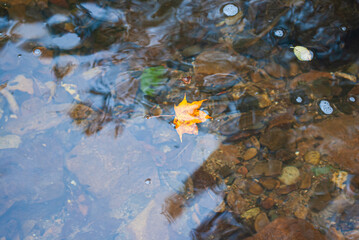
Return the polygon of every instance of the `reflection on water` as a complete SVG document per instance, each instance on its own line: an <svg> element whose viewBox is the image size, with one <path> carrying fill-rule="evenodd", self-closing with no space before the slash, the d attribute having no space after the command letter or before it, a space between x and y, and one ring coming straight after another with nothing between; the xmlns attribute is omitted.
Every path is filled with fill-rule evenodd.
<svg viewBox="0 0 359 240"><path fill-rule="evenodd" d="M358 107L359 100L358 71L359 6L356 0L338 1L295 0L281 1L206 1L168 0L150 1L0 0L0 211L0 239L325 239L358 239L359 136ZM199 124L199 135L184 134L181 142L174 125L174 105L178 105L186 94L188 102L205 100L200 109L213 118ZM313 55L313 59L293 54L293 46Z"/></svg>

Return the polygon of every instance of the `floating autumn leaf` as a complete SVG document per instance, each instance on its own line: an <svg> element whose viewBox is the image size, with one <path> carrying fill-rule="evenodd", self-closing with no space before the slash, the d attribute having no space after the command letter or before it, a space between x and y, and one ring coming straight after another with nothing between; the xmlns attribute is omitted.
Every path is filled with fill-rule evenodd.
<svg viewBox="0 0 359 240"><path fill-rule="evenodd" d="M210 119L212 118L205 113L205 112L198 110L201 106L204 100L199 101L195 101L191 103L187 103L186 96L184 96L184 98L180 104L176 106L175 104L174 108L175 112L176 116L175 115L174 123L176 127L177 133L179 134L181 142L182 142L182 135L185 133L198 135L198 128L196 124L199 123L206 121L206 119Z"/></svg>

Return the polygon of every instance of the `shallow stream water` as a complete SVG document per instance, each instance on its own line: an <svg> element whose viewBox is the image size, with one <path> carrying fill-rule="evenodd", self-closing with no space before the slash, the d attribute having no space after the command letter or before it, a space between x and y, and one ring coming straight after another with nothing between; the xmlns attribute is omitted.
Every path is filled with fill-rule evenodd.
<svg viewBox="0 0 359 240"><path fill-rule="evenodd" d="M359 27L359 2L355 0L271 0L232 1L214 0L105 0L99 1L55 0L0 0L0 240L19 239L130 239L325 239L359 239ZM185 97L189 103L205 100L197 108L209 118L193 122L173 120L180 117L175 109Z"/></svg>

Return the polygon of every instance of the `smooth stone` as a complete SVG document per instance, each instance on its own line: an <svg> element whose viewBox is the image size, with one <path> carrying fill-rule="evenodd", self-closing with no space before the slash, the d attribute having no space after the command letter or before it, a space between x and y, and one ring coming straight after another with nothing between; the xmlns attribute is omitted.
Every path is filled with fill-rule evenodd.
<svg viewBox="0 0 359 240"><path fill-rule="evenodd" d="M274 206L275 202L276 201L272 200L274 199L269 197L265 199L261 202L261 206L265 209L267 210L272 208Z"/></svg>
<svg viewBox="0 0 359 240"><path fill-rule="evenodd" d="M297 188L298 187L294 184L292 185L284 185L277 189L277 194L284 195L285 195L291 192L296 190Z"/></svg>
<svg viewBox="0 0 359 240"><path fill-rule="evenodd" d="M246 219L249 220L247 219L252 219L256 217L260 212L260 208L256 207L257 208L252 208L248 210L243 214L242 213L242 218Z"/></svg>
<svg viewBox="0 0 359 240"><path fill-rule="evenodd" d="M263 189L261 185L255 182L250 182L249 184L248 191L253 194L256 195L261 195L259 194L263 193Z"/></svg>
<svg viewBox="0 0 359 240"><path fill-rule="evenodd" d="M299 188L302 189L309 189L311 186L311 182L312 178L310 174L305 174L303 177Z"/></svg>
<svg viewBox="0 0 359 240"><path fill-rule="evenodd" d="M280 186L280 181L274 178L268 177L264 177L266 178L261 178L259 181L259 182L264 188L268 190L272 190Z"/></svg>
<svg viewBox="0 0 359 240"><path fill-rule="evenodd" d="M266 226L258 233L250 237L244 239L247 240L279 240L277 239L286 240L305 240L312 239L321 240L325 240L326 238L319 230L315 229L313 225L305 220L292 218L288 217L281 217L276 219L272 222Z"/></svg>
<svg viewBox="0 0 359 240"><path fill-rule="evenodd" d="M232 211L235 213L240 214L244 212L244 209L247 209L249 206L247 201L243 198L239 192L240 191L230 191L227 196L226 199L227 203L231 210Z"/></svg>
<svg viewBox="0 0 359 240"><path fill-rule="evenodd" d="M268 74L275 78L289 77L289 71L279 64L272 62L271 62L265 66L264 69Z"/></svg>
<svg viewBox="0 0 359 240"><path fill-rule="evenodd" d="M358 146L359 142L359 120L357 116L347 115L341 115L339 117L322 121L318 123L308 125L302 134L301 138L306 138L308 143L318 145L317 149L321 154L326 156L326 161L331 164L336 164L343 170L347 171L352 174L359 174L359 157L359 150Z"/></svg>
<svg viewBox="0 0 359 240"><path fill-rule="evenodd" d="M182 54L185 57L189 57L199 54L202 50L202 48L198 45L192 45L194 46L187 47L183 49Z"/></svg>
<svg viewBox="0 0 359 240"><path fill-rule="evenodd" d="M280 174L281 173L282 163L281 161L275 160L270 160L272 161L264 162L260 162L256 163L256 164L253 169L252 169L248 172L247 177L266 176L275 176Z"/></svg>
<svg viewBox="0 0 359 240"><path fill-rule="evenodd" d="M308 208L304 206L301 206L297 208L294 213L295 216L300 219L306 219L306 218L308 214Z"/></svg>
<svg viewBox="0 0 359 240"><path fill-rule="evenodd" d="M288 144L289 140L289 136L288 132L282 129L275 127L270 129L265 132L262 135L260 139L260 143L265 146L269 148L271 151L275 151L285 147Z"/></svg>
<svg viewBox="0 0 359 240"><path fill-rule="evenodd" d="M278 179L286 185L292 185L298 182L300 176L300 172L299 171L296 167L292 166L288 166L284 168L283 167L282 174Z"/></svg>
<svg viewBox="0 0 359 240"><path fill-rule="evenodd" d="M243 160L247 161L248 160L252 159L253 158L257 155L258 151L256 148L249 148L249 150L248 148L243 156Z"/></svg>
<svg viewBox="0 0 359 240"><path fill-rule="evenodd" d="M254 225L256 232L257 232L261 231L264 227L268 225L270 222L266 214L267 213L261 212L263 213L258 214L255 220Z"/></svg>

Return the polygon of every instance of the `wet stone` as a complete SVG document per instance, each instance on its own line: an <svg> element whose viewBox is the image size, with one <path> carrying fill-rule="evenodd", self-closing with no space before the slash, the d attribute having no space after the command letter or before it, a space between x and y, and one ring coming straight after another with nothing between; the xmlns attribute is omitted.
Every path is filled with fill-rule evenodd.
<svg viewBox="0 0 359 240"><path fill-rule="evenodd" d="M260 143L257 138L258 137L253 136L249 138L250 143L254 146L252 147L255 147L258 151L260 147Z"/></svg>
<svg viewBox="0 0 359 240"><path fill-rule="evenodd" d="M272 190L278 187L280 184L279 180L278 180L274 178L268 177L264 177L259 180L259 182L264 188L268 190Z"/></svg>
<svg viewBox="0 0 359 240"><path fill-rule="evenodd" d="M249 206L248 205L247 201L243 198L239 192L234 191L230 191L227 196L227 203L231 210L236 213L238 214L243 213L244 209L245 209Z"/></svg>
<svg viewBox="0 0 359 240"><path fill-rule="evenodd" d="M304 156L305 161L313 165L317 165L319 163L320 159L320 153L317 151L308 151Z"/></svg>
<svg viewBox="0 0 359 240"><path fill-rule="evenodd" d="M296 157L295 153L294 153L288 149L281 149L277 151L275 157L276 155L276 159L281 160L279 161L285 162L295 158Z"/></svg>
<svg viewBox="0 0 359 240"><path fill-rule="evenodd" d="M225 166L221 168L220 169L218 173L221 175L219 176L223 176L221 177L225 178L229 176L233 173L233 168L232 170L229 166Z"/></svg>
<svg viewBox="0 0 359 240"><path fill-rule="evenodd" d="M72 119L77 120L82 120L87 118L92 114L94 113L94 110L91 110L93 109L83 104L77 104L70 110L69 114Z"/></svg>
<svg viewBox="0 0 359 240"><path fill-rule="evenodd" d="M198 55L194 63L194 72L196 76L202 75L223 74L229 74L238 70L248 70L247 64L248 60L237 56L233 56L227 53L222 52L218 51L206 51ZM241 71L241 73L245 73L247 71Z"/></svg>
<svg viewBox="0 0 359 240"><path fill-rule="evenodd" d="M300 175L300 173L298 169L296 167L292 166L288 166L284 168L283 169L282 174L279 178L280 181L287 185L291 185L297 183L299 179Z"/></svg>
<svg viewBox="0 0 359 240"><path fill-rule="evenodd" d="M311 180L312 178L310 174L304 174L304 177L303 175L302 180L300 184L300 189L307 189L311 187Z"/></svg>
<svg viewBox="0 0 359 240"><path fill-rule="evenodd" d="M246 130L255 130L260 129L264 127L264 125L262 121L264 117L260 112L256 111L251 111L242 114L238 117L231 118L226 121L222 122L219 123L218 129L221 134L225 135L229 135L236 134L242 132Z"/></svg>
<svg viewBox="0 0 359 240"><path fill-rule="evenodd" d="M223 91L234 86L236 84L242 80L239 76L231 74L211 74L213 75L204 76L203 78L203 82L201 83L199 82L195 85L202 89L202 91L207 92L212 92L210 93Z"/></svg>
<svg viewBox="0 0 359 240"><path fill-rule="evenodd" d="M264 67L264 70L270 75L275 78L289 77L289 73L288 70L279 64L272 62L270 63Z"/></svg>
<svg viewBox="0 0 359 240"><path fill-rule="evenodd" d="M270 129L263 134L260 139L261 144L268 147L270 150L275 151L285 147L288 143L289 137L288 132L276 127Z"/></svg>
<svg viewBox="0 0 359 240"><path fill-rule="evenodd" d="M194 46L186 47L187 48L183 49L182 54L184 57L189 57L194 56L198 54L202 51L202 48L198 45L192 45Z"/></svg>
<svg viewBox="0 0 359 240"><path fill-rule="evenodd" d="M282 163L281 161L275 160L270 160L272 161L264 162L260 162L255 165L253 169L252 169L248 172L247 177L251 177L262 176L262 175L267 176L275 176L280 174L281 173Z"/></svg>
<svg viewBox="0 0 359 240"><path fill-rule="evenodd" d="M242 175L244 176L248 173L248 169L244 166L242 166L238 168L237 172Z"/></svg>
<svg viewBox="0 0 359 240"><path fill-rule="evenodd" d="M274 206L275 202L276 201L272 200L274 199L269 197L265 199L261 202L261 206L265 209L267 210L272 208Z"/></svg>
<svg viewBox="0 0 359 240"><path fill-rule="evenodd" d="M308 212L308 208L304 206L300 206L295 210L294 214L297 218L302 219L306 219Z"/></svg>
<svg viewBox="0 0 359 240"><path fill-rule="evenodd" d="M304 240L308 239L325 240L326 238L320 231L314 228L312 224L304 220L287 217L280 217L275 220L262 229L263 230L253 236L245 239L246 240L279 240L277 239L286 240Z"/></svg>
<svg viewBox="0 0 359 240"><path fill-rule="evenodd" d="M253 158L257 155L258 150L255 148L251 148L247 149L247 150L243 156L243 160L247 161L248 160L249 160Z"/></svg>
<svg viewBox="0 0 359 240"><path fill-rule="evenodd" d="M248 187L248 191L253 194L256 195L261 195L259 194L263 193L263 189L261 185L255 182L250 182Z"/></svg>
<svg viewBox="0 0 359 240"><path fill-rule="evenodd" d="M328 193L317 195L317 194L312 197L309 202L309 206L312 211L318 212L324 209L332 199L331 194L327 192Z"/></svg>
<svg viewBox="0 0 359 240"><path fill-rule="evenodd" d="M260 212L260 208L256 207L258 208L252 208L246 211L246 212L241 216L247 220L255 218Z"/></svg>
<svg viewBox="0 0 359 240"><path fill-rule="evenodd" d="M270 223L270 222L266 214L266 213L261 212L263 213L258 214L256 218L254 223L254 227L256 231L257 232L258 232L264 228L264 227Z"/></svg>
<svg viewBox="0 0 359 240"><path fill-rule="evenodd" d="M341 169L350 172L348 173L359 174L359 162L354 159L359 159L359 150L358 146L359 142L359 119L355 116L343 115L339 117L325 120L315 124L308 125L302 134L302 137L307 139L307 143L317 144L316 150L320 152L322 156L326 155L326 161L332 164L337 164Z"/></svg>
<svg viewBox="0 0 359 240"><path fill-rule="evenodd" d="M284 195L289 194L289 193L294 191L298 188L297 187L294 183L293 185L284 185L279 188L275 191L277 191L277 194Z"/></svg>

